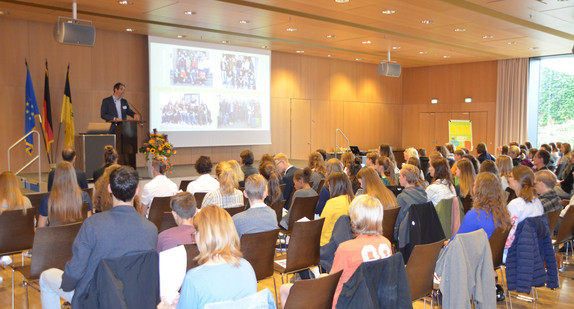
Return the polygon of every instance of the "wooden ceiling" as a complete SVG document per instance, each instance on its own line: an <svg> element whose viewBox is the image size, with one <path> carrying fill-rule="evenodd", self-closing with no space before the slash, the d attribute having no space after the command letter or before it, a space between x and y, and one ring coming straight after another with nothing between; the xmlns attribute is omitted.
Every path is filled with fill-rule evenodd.
<svg viewBox="0 0 574 309"><path fill-rule="evenodd" d="M391 59L406 67L482 61L498 59L564 54L571 52L574 41L574 0L350 0L344 4L332 0L128 0L123 5L117 0L78 0L78 19L92 20L96 29L123 31L130 27L134 34L170 37L184 36L185 40L201 41L259 48L265 47L271 50L292 53L303 50L305 55L378 63L387 57L387 51L391 50ZM72 0L47 0L27 1L0 0L0 18L16 18L51 23L56 23L58 16L72 17ZM386 10L393 10L394 14L381 14ZM287 31L288 27L297 31ZM186 11L194 12L187 16Z"/></svg>

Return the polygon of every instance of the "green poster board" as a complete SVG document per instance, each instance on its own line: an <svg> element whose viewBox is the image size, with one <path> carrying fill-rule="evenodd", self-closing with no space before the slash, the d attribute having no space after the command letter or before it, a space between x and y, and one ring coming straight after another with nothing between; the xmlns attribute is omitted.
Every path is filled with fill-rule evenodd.
<svg viewBox="0 0 574 309"><path fill-rule="evenodd" d="M473 150L472 145L473 145L472 140L472 124L470 120L449 120L449 139L451 143L455 146L455 150L464 147L472 151Z"/></svg>

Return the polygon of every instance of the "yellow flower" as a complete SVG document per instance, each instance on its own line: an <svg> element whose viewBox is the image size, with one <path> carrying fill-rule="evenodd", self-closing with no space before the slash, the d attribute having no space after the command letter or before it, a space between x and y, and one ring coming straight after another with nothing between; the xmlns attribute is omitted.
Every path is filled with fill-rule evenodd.
<svg viewBox="0 0 574 309"><path fill-rule="evenodd" d="M157 151L153 148L152 147L149 151L151 152L149 153L153 153L152 154L156 152Z"/></svg>
<svg viewBox="0 0 574 309"><path fill-rule="evenodd" d="M173 154L176 154L176 150L175 151L174 149Z"/></svg>
<svg viewBox="0 0 574 309"><path fill-rule="evenodd" d="M156 140L155 142L155 139L150 139L149 142L151 144L155 144Z"/></svg>
<svg viewBox="0 0 574 309"><path fill-rule="evenodd" d="M148 146L146 149L149 153L150 149Z"/></svg>

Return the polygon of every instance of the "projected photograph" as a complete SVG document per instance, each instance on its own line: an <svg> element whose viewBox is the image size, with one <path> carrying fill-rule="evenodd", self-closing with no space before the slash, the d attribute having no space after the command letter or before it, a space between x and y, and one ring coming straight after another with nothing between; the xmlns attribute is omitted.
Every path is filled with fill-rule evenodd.
<svg viewBox="0 0 574 309"><path fill-rule="evenodd" d="M255 68L257 64L257 58L250 56L244 56L232 54L222 54L220 61L221 76L222 82L225 88L232 89L255 90L257 89L256 81L257 77Z"/></svg>
<svg viewBox="0 0 574 309"><path fill-rule="evenodd" d="M161 109L161 123L163 128L166 125L170 125L198 127L205 127L211 125L213 121L212 120L211 112L207 105L201 102L200 98L200 94L194 93L188 93L178 97L169 99Z"/></svg>
<svg viewBox="0 0 574 309"><path fill-rule="evenodd" d="M172 60L172 67L170 71L171 84L173 85L213 87L213 73L210 68L210 58L208 53L204 51L186 49L174 48L171 54Z"/></svg>
<svg viewBox="0 0 574 309"><path fill-rule="evenodd" d="M217 127L223 129L261 128L261 104L258 98L236 98L232 96L221 96L219 100L219 109Z"/></svg>

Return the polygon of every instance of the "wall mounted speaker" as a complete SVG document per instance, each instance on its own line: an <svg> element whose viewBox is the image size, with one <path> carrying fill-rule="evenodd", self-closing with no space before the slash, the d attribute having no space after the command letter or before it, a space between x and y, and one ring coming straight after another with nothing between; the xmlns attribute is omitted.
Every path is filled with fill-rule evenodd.
<svg viewBox="0 0 574 309"><path fill-rule="evenodd" d="M89 46L93 46L95 42L95 28L91 25L89 25L71 22L59 21L55 26L54 30L54 34L56 41L60 43L76 45Z"/></svg>
<svg viewBox="0 0 574 309"><path fill-rule="evenodd" d="M385 62L384 61L379 64L378 69L378 74L389 77L399 77L401 73L401 65L396 63L393 63Z"/></svg>

